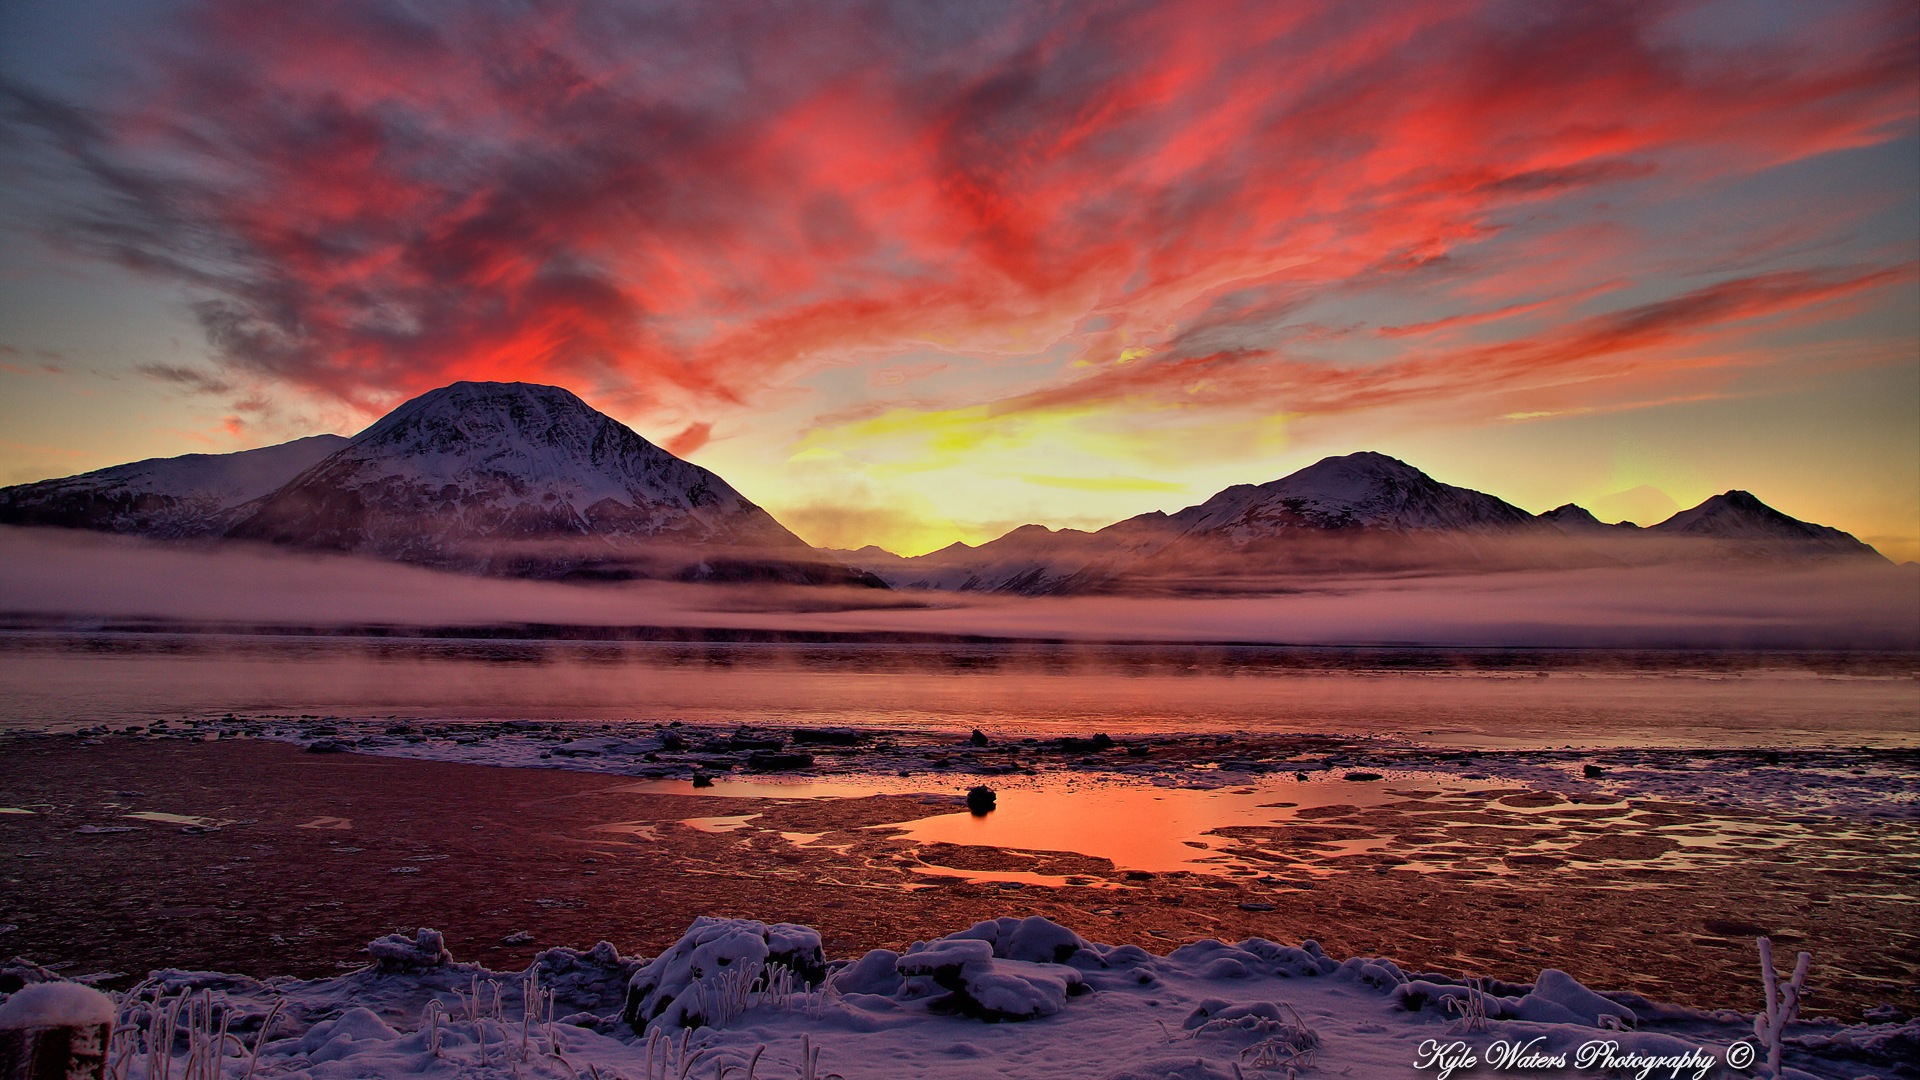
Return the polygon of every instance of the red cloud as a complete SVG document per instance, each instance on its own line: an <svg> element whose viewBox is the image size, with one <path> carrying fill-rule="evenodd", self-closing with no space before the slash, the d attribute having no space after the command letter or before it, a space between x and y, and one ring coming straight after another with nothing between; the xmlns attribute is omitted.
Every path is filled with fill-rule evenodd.
<svg viewBox="0 0 1920 1080"><path fill-rule="evenodd" d="M232 365L371 405L458 377L544 379L706 410L736 405L814 365L934 345L962 356L1033 355L1051 347L1099 364L1144 341L1153 347L1135 363L1031 399L1184 392L1198 379L1267 392L1277 362L1294 409L1337 409L1432 382L1474 386L1632 351L1878 279L1824 272L1667 287L1670 298L1546 334L1366 371L1278 360L1286 321L1308 307L1443 280L1472 306L1399 331L1471 326L1541 310L1535 270L1510 261L1596 219L1595 193L1652 190L1677 199L1718 178L1895 137L1912 125L1920 49L1905 5L1835 7L1799 36L1721 48L1676 24L1666 4L1439 0L1379 7L1233 2L959 8L877 2L793 8L741 5L472 4L445 18L393 0L286 6L206 0L151 63L140 96L73 109L12 87L14 116L47 131L105 195L63 226L66 240L194 286L207 334ZM1564 299L1641 270L1572 265Z"/></svg>

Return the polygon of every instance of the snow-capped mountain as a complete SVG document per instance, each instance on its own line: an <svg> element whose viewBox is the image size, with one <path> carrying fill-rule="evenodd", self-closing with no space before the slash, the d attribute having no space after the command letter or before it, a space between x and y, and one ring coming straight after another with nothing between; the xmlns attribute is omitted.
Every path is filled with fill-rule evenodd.
<svg viewBox="0 0 1920 1080"><path fill-rule="evenodd" d="M459 382L412 399L258 502L227 533L233 538L360 553L433 566L523 575L742 577L816 581L824 564L808 546L712 472L673 456L562 388L520 383Z"/></svg>
<svg viewBox="0 0 1920 1080"><path fill-rule="evenodd" d="M1493 496L1439 482L1402 461L1373 451L1326 458L1283 478L1260 485L1238 485L1227 488L1200 505L1182 510L1169 518L1183 536L1204 535L1231 544L1269 539L1286 529L1346 530L1361 529L1396 532L1505 532L1531 524L1532 515Z"/></svg>
<svg viewBox="0 0 1920 1080"><path fill-rule="evenodd" d="M235 523L242 505L269 494L306 469L349 443L346 438L328 433L273 446L227 454L191 454L177 457L149 459L72 476L0 489L0 524L57 526L174 539L219 536Z"/></svg>
<svg viewBox="0 0 1920 1080"><path fill-rule="evenodd" d="M1664 536L1706 539L1743 555L1764 557L1851 556L1881 557L1873 548L1842 530L1797 520L1763 503L1747 491L1735 489L1713 497L1650 528L1649 532Z"/></svg>
<svg viewBox="0 0 1920 1080"><path fill-rule="evenodd" d="M1094 532L1025 526L975 548L961 543L914 559L867 551L837 553L847 564L868 570L896 587L1043 594L1137 588L1205 591L1300 572L1373 572L1436 568L1476 569L1636 563L1753 557L1797 559L1854 556L1881 559L1872 548L1837 530L1798 521L1739 491L1719 496L1652 529L1604 523L1572 503L1536 516L1491 495L1439 482L1415 467L1381 453L1363 452L1328 458L1273 482L1229 487L1204 502L1170 514L1153 511Z"/></svg>
<svg viewBox="0 0 1920 1080"><path fill-rule="evenodd" d="M1025 526L976 548L960 544L912 559L860 557L860 553L839 553L847 562L873 572L894 586L1035 594L1095 591L1143 581L1270 572L1283 564L1349 562L1356 554L1382 565L1407 560L1432 561L1435 548L1471 549L1479 538L1500 536L1531 528L1533 516L1492 496L1440 483L1414 467L1384 454L1364 452L1329 458L1270 483L1229 487L1205 502L1171 514L1155 511L1091 532Z"/></svg>

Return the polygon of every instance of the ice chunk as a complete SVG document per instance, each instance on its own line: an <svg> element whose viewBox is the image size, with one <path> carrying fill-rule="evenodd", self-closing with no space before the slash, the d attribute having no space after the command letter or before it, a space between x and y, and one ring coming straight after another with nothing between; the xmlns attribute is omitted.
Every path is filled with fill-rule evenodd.
<svg viewBox="0 0 1920 1080"><path fill-rule="evenodd" d="M420 928L412 939L401 933L387 935L369 943L367 949L381 973L403 973L446 964L453 959L445 947L442 933L434 929Z"/></svg>
<svg viewBox="0 0 1920 1080"><path fill-rule="evenodd" d="M1022 1020L1052 1015L1064 1009L1069 995L1080 984L1080 975L1076 970L1059 965L1032 963L1014 960L995 960L982 967L963 970L963 1011L991 1020Z"/></svg>
<svg viewBox="0 0 1920 1080"><path fill-rule="evenodd" d="M1062 964L998 958L992 945L977 936L956 936L918 944L895 961L896 971L902 976L928 978L951 993L941 1002L958 1011L987 1020L1022 1020L1055 1014L1065 1008L1067 998L1088 989L1079 970ZM995 927L995 923L983 923L962 934L1009 932L995 934L1000 942L1013 943L1012 927ZM1060 944L1043 933L1028 941L1025 948L1038 951L1049 950ZM1018 923L1010 918L1001 922Z"/></svg>
<svg viewBox="0 0 1920 1080"><path fill-rule="evenodd" d="M932 976L946 986L968 964L989 965L995 955L990 943L975 938L963 938L956 936L915 945L896 960L896 970L903 976Z"/></svg>

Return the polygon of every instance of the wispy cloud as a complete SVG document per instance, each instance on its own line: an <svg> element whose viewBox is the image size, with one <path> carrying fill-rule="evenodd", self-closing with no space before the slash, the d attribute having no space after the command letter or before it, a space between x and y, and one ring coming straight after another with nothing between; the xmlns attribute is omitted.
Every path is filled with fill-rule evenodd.
<svg viewBox="0 0 1920 1080"><path fill-rule="evenodd" d="M1097 387L1181 395L1196 383L1243 388L1301 308L1342 291L1425 277L1480 275L1482 298L1425 326L1461 326L1535 309L1520 271L1477 264L1473 249L1518 228L1536 207L1632 185L1681 185L1886 139L1914 116L1914 22L1900 6L1850 8L1823 39L1724 47L1671 34L1668 5L1429 1L1361 11L1344 4L1138 3L942 7L873 1L820 7L478 3L448 17L389 0L278 7L205 0L156 51L128 96L80 105L17 84L0 91L14 133L34 131L93 187L56 229L66 242L194 287L205 333L232 367L372 405L460 376L564 380L701 423L817 366L935 347L972 363L1046 352L1101 365L1129 356L1131 370L1040 392L1088 400ZM1559 341L1514 340L1485 355L1511 369L1630 349L1676 325L1734 316L1756 286L1733 283L1686 289ZM1341 407L1355 378L1388 393L1415 378L1468 377L1462 364L1408 362L1366 378L1288 361L1281 381ZM1814 302L1818 293L1780 287L1773 302Z"/></svg>

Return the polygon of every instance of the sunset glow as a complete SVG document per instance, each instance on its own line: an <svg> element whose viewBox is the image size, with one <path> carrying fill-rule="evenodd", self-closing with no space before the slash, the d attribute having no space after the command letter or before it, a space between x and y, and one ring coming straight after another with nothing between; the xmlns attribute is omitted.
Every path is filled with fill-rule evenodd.
<svg viewBox="0 0 1920 1080"><path fill-rule="evenodd" d="M1375 448L1539 512L1566 500L1645 522L1738 486L1797 516L1850 530L1896 560L1920 558L1920 284L1915 263L1920 24L1910 4L1563 3L1239 4L464 5L457 19L383 0L294 5L160 1L15 8L0 21L6 227L0 238L0 484L153 456L258 446L328 429L350 433L406 397L460 378L564 384L666 448L714 469L812 543L920 552L1029 522L1085 528L1277 476L1325 454Z"/></svg>

